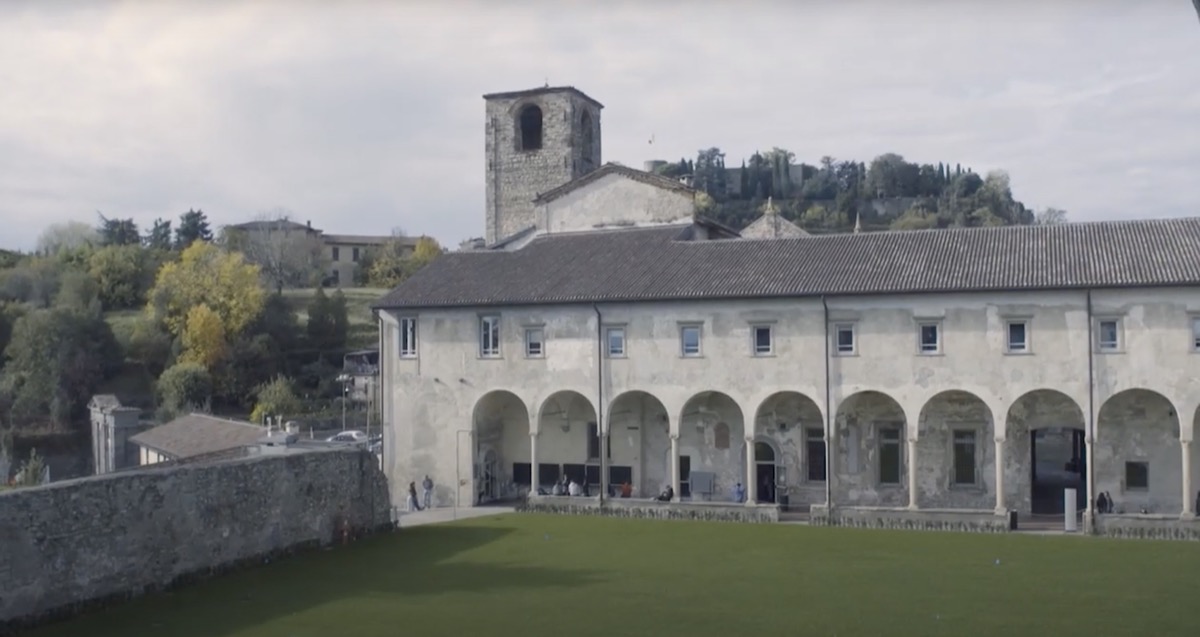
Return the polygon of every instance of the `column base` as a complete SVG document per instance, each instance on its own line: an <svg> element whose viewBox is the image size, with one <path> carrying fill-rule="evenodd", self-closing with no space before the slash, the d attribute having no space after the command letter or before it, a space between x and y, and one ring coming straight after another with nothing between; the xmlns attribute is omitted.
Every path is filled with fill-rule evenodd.
<svg viewBox="0 0 1200 637"><path fill-rule="evenodd" d="M1191 521L1195 520L1197 516L1194 512L1188 512L1186 511L1181 513L1180 520L1185 521Z"/></svg>

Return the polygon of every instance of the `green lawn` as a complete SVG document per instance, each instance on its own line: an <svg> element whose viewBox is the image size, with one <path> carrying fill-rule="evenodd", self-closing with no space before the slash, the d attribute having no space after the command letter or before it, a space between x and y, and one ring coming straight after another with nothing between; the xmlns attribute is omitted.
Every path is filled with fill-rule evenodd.
<svg viewBox="0 0 1200 637"><path fill-rule="evenodd" d="M1200 544L1106 540L1091 538L859 530L795 526L650 521L532 515L511 515L444 525L412 528L345 548L307 554L206 582L166 595L157 595L33 633L34 637L161 635L177 637L392 637L398 635L594 636L877 635L921 637L1187 635L1200 634L1200 611L1194 606L1200 574Z"/></svg>

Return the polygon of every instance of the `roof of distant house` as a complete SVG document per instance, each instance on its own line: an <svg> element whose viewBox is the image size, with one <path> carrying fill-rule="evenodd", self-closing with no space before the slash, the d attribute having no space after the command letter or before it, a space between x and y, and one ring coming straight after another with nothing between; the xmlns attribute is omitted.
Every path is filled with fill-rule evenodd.
<svg viewBox="0 0 1200 637"><path fill-rule="evenodd" d="M676 179L657 174L639 170L613 163L607 163L602 166L582 176L541 194L533 201L539 204L549 202L606 176L616 174L633 180L662 188L687 194L694 194L695 190Z"/></svg>
<svg viewBox="0 0 1200 637"><path fill-rule="evenodd" d="M252 231L259 230L276 230L281 229L302 230L316 232L321 232L306 224L302 224L294 221L283 219L278 220L259 220L235 224L231 224L225 227L240 230Z"/></svg>
<svg viewBox="0 0 1200 637"><path fill-rule="evenodd" d="M191 413L177 418L167 423L142 432L130 438L131 442L153 450L173 459L193 457L256 444L267 432L266 428L249 422L226 419L203 414Z"/></svg>
<svg viewBox="0 0 1200 637"><path fill-rule="evenodd" d="M768 239L686 240L693 228L676 226L542 235L518 250L466 251L446 254L409 278L374 305L382 309L488 306L576 303L796 297L985 291L1037 290L1200 285L1200 218L1168 219L840 234Z"/></svg>
<svg viewBox="0 0 1200 637"><path fill-rule="evenodd" d="M415 246L421 237L394 236L392 235L358 235L326 234L322 238L326 243L341 244L382 245L395 241L405 245L410 245Z"/></svg>

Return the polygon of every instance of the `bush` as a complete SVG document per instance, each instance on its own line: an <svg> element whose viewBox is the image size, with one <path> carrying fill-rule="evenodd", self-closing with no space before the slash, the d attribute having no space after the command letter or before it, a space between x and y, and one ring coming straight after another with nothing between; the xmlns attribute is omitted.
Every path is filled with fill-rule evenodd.
<svg viewBox="0 0 1200 637"><path fill-rule="evenodd" d="M211 399L213 385L211 374L199 363L179 363L167 369L158 380L157 389L161 405L167 413L176 414L186 411L207 409Z"/></svg>
<svg viewBox="0 0 1200 637"><path fill-rule="evenodd" d="M297 414L302 408L302 403L295 393L290 380L283 376L278 376L271 381L258 388L256 404L250 418L252 422L261 423L266 416L278 416L289 417Z"/></svg>

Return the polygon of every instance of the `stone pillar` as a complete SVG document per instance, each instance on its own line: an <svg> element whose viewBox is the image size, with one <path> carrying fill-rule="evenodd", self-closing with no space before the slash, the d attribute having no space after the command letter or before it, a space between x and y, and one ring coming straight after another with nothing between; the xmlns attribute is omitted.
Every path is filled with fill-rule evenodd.
<svg viewBox="0 0 1200 637"><path fill-rule="evenodd" d="M909 500L908 509L915 510L918 508L917 499L917 440L914 436L907 439L907 462L908 474L907 479Z"/></svg>
<svg viewBox="0 0 1200 637"><path fill-rule="evenodd" d="M1004 456L1005 438L998 437L994 439L995 449L995 513L998 515L1005 515L1007 511L1005 504L1004 465Z"/></svg>
<svg viewBox="0 0 1200 637"><path fill-rule="evenodd" d="M679 433L670 433L671 454L670 469L671 473L670 478L670 483L674 492L676 501L680 496L679 453Z"/></svg>
<svg viewBox="0 0 1200 637"><path fill-rule="evenodd" d="M1190 440L1181 440L1180 442L1182 457L1182 487L1183 491L1182 498L1182 518L1193 518L1196 512L1193 509L1193 504L1191 466Z"/></svg>
<svg viewBox="0 0 1200 637"><path fill-rule="evenodd" d="M746 460L745 492L747 504L754 504L757 500L757 494L756 471L754 451L754 441L753 437L748 436L745 438L746 448L745 456Z"/></svg>
<svg viewBox="0 0 1200 637"><path fill-rule="evenodd" d="M539 487L539 477L537 453L538 432L530 432L530 442L531 446L530 451L531 477L531 493L536 495Z"/></svg>

